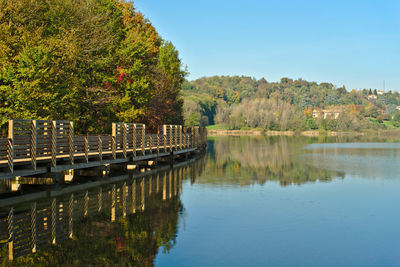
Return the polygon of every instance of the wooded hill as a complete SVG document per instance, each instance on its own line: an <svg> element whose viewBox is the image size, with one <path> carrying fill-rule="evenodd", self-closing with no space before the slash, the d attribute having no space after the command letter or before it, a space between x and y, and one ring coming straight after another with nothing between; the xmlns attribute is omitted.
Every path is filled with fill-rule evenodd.
<svg viewBox="0 0 400 267"><path fill-rule="evenodd" d="M357 130L373 128L391 128L400 126L400 115L397 107L400 102L400 93L391 91L385 92L369 89L348 91L344 86L338 87L330 83L319 83L306 81L301 79L295 80L288 78L283 78L278 82L269 82L262 78L258 80L254 78L243 76L214 76L201 78L193 81L184 81L182 90L185 101L184 108L185 124L190 125L218 125L219 128L232 129L260 128L270 130L306 130L310 129L331 130Z"/></svg>

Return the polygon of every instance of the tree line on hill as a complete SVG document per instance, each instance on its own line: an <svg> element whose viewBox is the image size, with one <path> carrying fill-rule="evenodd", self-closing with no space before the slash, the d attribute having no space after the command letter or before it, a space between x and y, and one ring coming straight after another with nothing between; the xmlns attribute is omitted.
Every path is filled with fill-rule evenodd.
<svg viewBox="0 0 400 267"><path fill-rule="evenodd" d="M152 24L143 14L135 9L131 1L117 0L87 0L83 1L67 0L0 0L0 128L4 134L8 118L33 119L74 120L77 133L101 133L110 131L111 122L126 122L141 121L154 128L162 123L173 124L183 123L182 110L183 101L180 95L181 85L186 74L173 44L161 38Z"/></svg>
<svg viewBox="0 0 400 267"><path fill-rule="evenodd" d="M366 89L348 91L344 86L338 87L330 83L319 83L306 81L301 79L295 80L288 78L283 78L278 82L269 82L262 78L258 80L254 78L243 76L215 76L211 77L205 77L192 81L183 82L184 110L185 125L216 125L221 128L228 129L240 129L259 128L269 130L353 130L391 128L400 126L400 114L397 108L400 102L400 94L397 92Z"/></svg>

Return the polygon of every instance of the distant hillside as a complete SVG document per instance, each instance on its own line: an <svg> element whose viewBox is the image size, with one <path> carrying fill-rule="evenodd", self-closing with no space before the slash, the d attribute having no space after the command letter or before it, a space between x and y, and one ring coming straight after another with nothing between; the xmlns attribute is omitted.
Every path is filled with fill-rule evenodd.
<svg viewBox="0 0 400 267"><path fill-rule="evenodd" d="M400 115L397 107L400 102L400 93L391 91L385 92L374 89L353 90L349 91L343 86L339 87L331 83L319 83L306 81L301 79L295 80L288 78L283 78L278 82L269 82L262 78L258 80L254 78L243 76L214 76L201 78L193 81L185 81L181 90L185 101L184 108L185 121L187 125L211 125L216 124L231 129L260 128L272 130L305 130L309 129L332 130L358 130L370 128L391 128L400 126Z"/></svg>

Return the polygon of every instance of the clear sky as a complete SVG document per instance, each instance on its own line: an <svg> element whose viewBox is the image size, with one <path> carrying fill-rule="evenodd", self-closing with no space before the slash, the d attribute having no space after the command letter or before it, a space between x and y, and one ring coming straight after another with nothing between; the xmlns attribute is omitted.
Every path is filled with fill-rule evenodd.
<svg viewBox="0 0 400 267"><path fill-rule="evenodd" d="M190 72L189 80L204 76L221 75L244 75L259 78L264 77L269 81L278 81L281 77L300 78L311 81L322 82L331 82L339 86L344 85L349 89L357 88L382 88L384 79L386 83L386 89L400 90L400 0L320 0L316 1L308 0L299 1L295 0L202 0L198 1L186 0L135 0L135 7L149 18L163 38L172 42L180 52L180 56Z"/></svg>

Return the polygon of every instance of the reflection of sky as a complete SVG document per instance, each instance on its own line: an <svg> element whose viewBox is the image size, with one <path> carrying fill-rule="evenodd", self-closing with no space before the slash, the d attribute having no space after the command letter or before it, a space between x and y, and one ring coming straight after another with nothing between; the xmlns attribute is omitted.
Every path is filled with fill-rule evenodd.
<svg viewBox="0 0 400 267"><path fill-rule="evenodd" d="M298 155L298 159L312 166L322 167L346 172L346 179L336 179L328 183L306 183L299 186L282 187L277 183L256 184L243 187L222 187L211 184L194 184L184 183L181 199L185 208L185 217L180 223L175 247L168 254L158 253L155 266L400 266L400 180L390 179L396 176L399 170L400 144L323 144L308 146ZM362 179L371 177L386 179L384 183L374 179Z"/></svg>
<svg viewBox="0 0 400 267"><path fill-rule="evenodd" d="M299 156L301 161L307 164L315 167L333 171L340 171L352 175L364 178L389 179L394 179L400 176L400 143L342 143L340 144L317 144L307 145Z"/></svg>
<svg viewBox="0 0 400 267"><path fill-rule="evenodd" d="M399 266L400 236L400 212L399 183L388 182L383 184L374 180L355 178L338 180L328 183L310 183L299 186L282 187L275 183L234 188L216 187L212 185L184 184L182 199L185 207L185 218L179 226L176 245L169 254L158 253L155 266Z"/></svg>

